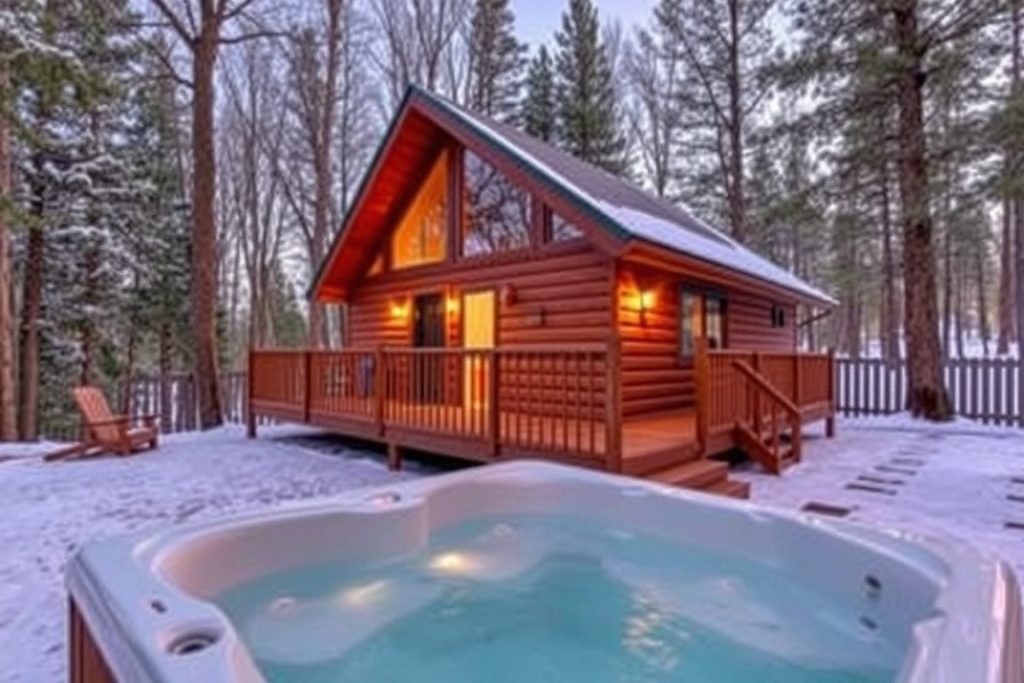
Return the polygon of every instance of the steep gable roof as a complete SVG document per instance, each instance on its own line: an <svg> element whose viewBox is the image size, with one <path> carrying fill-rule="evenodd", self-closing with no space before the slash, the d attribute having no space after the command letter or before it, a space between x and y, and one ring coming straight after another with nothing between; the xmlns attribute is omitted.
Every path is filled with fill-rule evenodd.
<svg viewBox="0 0 1024 683"><path fill-rule="evenodd" d="M792 292L797 298L834 306L834 299L790 272L742 245L697 217L686 208L656 197L628 182L512 127L464 109L437 95L416 87L411 87L382 147L387 148L396 134L396 124L412 109L422 111L443 129L457 129L484 144L493 146L514 159L519 168L578 206L618 242L645 242L746 275ZM351 212L345 227L338 237L325 264L334 258L345 241ZM322 268L313 286L319 288L326 268ZM372 166L367 177L376 175Z"/></svg>

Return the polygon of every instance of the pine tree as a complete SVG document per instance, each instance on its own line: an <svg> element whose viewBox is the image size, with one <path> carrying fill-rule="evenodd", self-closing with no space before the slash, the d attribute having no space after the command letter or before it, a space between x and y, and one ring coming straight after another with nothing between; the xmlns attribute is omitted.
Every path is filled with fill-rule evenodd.
<svg viewBox="0 0 1024 683"><path fill-rule="evenodd" d="M557 118L554 77L551 59L546 46L542 45L530 63L527 79L527 90L523 105L522 119L525 131L537 138L546 142L553 141L556 133Z"/></svg>
<svg viewBox="0 0 1024 683"><path fill-rule="evenodd" d="M486 115L508 122L514 122L520 110L519 104L526 47L517 40L514 33L514 15L507 0L476 0L471 23L471 36L469 48L469 56L471 67L470 80L470 107Z"/></svg>
<svg viewBox="0 0 1024 683"><path fill-rule="evenodd" d="M625 140L619 128L619 118L612 73L604 46L600 38L600 28L597 10L589 0L570 0L569 9L563 14L561 30L556 33L558 52L556 58L556 84L558 120L558 139L564 149L581 159L599 166L612 173L621 174L626 171Z"/></svg>

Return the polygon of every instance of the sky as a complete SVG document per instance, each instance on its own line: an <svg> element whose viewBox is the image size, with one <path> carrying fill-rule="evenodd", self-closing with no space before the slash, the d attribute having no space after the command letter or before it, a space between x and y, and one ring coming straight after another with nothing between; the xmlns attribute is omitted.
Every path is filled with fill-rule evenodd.
<svg viewBox="0 0 1024 683"><path fill-rule="evenodd" d="M568 0L512 0L511 4L515 13L517 34L533 48L543 42L551 42L553 34L561 26L561 15L568 5ZM605 23L614 19L620 20L627 32L631 32L632 26L646 24L652 15L657 0L595 0L601 22Z"/></svg>

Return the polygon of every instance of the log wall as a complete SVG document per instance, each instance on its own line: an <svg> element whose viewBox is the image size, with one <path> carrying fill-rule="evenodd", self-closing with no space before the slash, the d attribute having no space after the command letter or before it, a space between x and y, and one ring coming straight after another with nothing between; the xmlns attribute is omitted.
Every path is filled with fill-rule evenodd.
<svg viewBox="0 0 1024 683"><path fill-rule="evenodd" d="M619 330L622 338L623 392L623 410L625 416L690 407L694 399L694 360L679 357L679 283L686 282L697 288L703 286L698 274L688 277L667 273L648 266L623 262L618 267L618 308ZM727 348L767 350L794 350L796 345L795 307L792 303L784 304L735 287L707 286L707 289L724 293L726 297L726 344ZM639 310L639 294L643 289L654 292L653 308L642 315ZM773 305L782 305L785 315L785 326L772 328L771 309Z"/></svg>

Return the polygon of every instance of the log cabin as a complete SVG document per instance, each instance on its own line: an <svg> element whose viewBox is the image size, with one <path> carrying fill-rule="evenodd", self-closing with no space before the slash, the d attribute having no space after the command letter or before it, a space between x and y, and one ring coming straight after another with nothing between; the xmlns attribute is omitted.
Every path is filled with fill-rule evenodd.
<svg viewBox="0 0 1024 683"><path fill-rule="evenodd" d="M432 93L412 87L392 121L335 240L314 277L309 296L320 304L340 304L344 313L343 340L338 349L253 349L249 359L248 413L251 436L259 416L306 423L386 444L395 467L404 448L430 451L484 462L522 457L547 458L736 497L747 497L747 485L728 479L728 465L711 456L739 448L773 473L800 458L802 426L822 419L830 436L834 425L834 364L831 355L799 352L797 312L832 308L834 299L742 245L675 203L667 202L512 127L464 109Z"/></svg>

